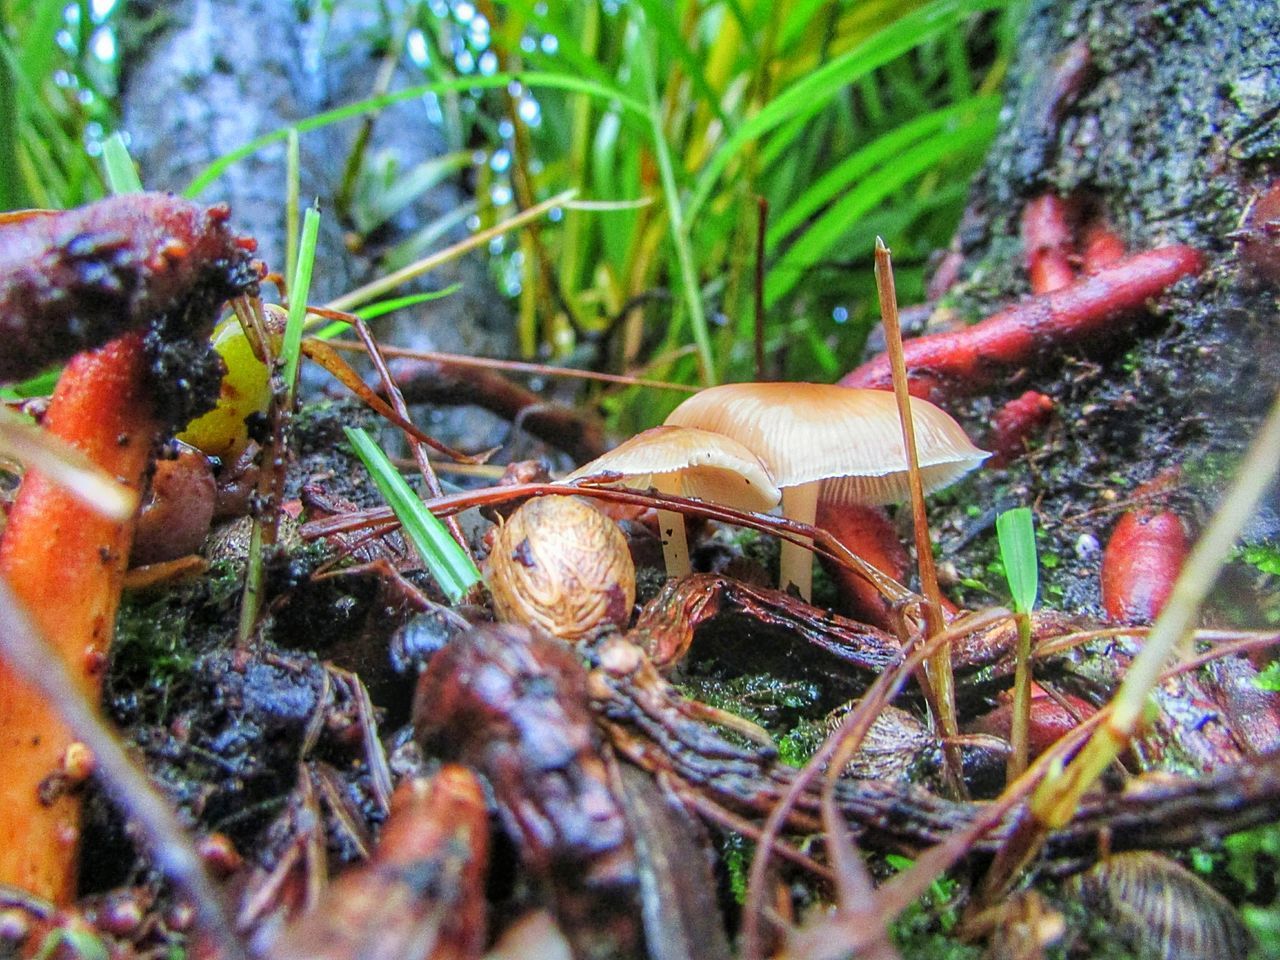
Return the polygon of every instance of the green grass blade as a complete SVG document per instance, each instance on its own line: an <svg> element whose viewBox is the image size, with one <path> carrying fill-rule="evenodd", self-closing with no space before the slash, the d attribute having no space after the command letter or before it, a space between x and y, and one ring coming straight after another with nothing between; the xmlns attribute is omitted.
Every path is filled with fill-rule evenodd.
<svg viewBox="0 0 1280 960"><path fill-rule="evenodd" d="M319 113L256 138L224 155L207 166L193 180L183 193L188 197L196 197L233 164L267 146L287 138L291 129L296 129L300 134L375 112L389 105L419 98L423 95L486 89L504 89L515 82L533 89L557 89L586 94L618 105L642 118L648 118L647 106L614 87L566 73L538 72L520 73L503 73L433 82L405 88Z"/></svg>
<svg viewBox="0 0 1280 960"><path fill-rule="evenodd" d="M534 65L555 63L561 70L552 70L559 73L566 67L575 74L591 79L603 86L613 86L614 80L604 68L597 54L583 46L578 40L579 28L564 15L566 5L541 3L536 0L505 0L503 5L517 12L528 25L556 38L557 46L554 55L545 54L537 47L531 52L521 51L527 62Z"/></svg>
<svg viewBox="0 0 1280 960"><path fill-rule="evenodd" d="M17 85L16 66L7 56L0 63L0 210L10 210L23 208L29 205L28 195L19 170L18 153L18 136L20 120L16 90ZM8 24L4 3L0 3L0 44L6 44Z"/></svg>
<svg viewBox="0 0 1280 960"><path fill-rule="evenodd" d="M403 526L404 532L419 554L428 570L452 602L458 602L480 578L480 573L470 558L454 540L445 527L425 506L376 443L360 428L344 427L345 432L356 453L365 465L383 497Z"/></svg>
<svg viewBox="0 0 1280 960"><path fill-rule="evenodd" d="M373 182L363 177L357 177L356 199L351 205L351 215L357 230L364 234L372 233L376 228L390 220L415 201L424 193L444 180L469 166L473 162L474 151L468 149L449 153L420 163L407 170L397 171L389 183Z"/></svg>
<svg viewBox="0 0 1280 960"><path fill-rule="evenodd" d="M1000 98L992 96L972 99L926 114L888 132L846 158L819 178L771 223L766 240L767 249L773 250L780 240L797 228L828 202L844 194L869 172L884 163L897 157L913 145L945 131L951 143L950 132L977 124L986 130L995 122L1001 103Z"/></svg>
<svg viewBox="0 0 1280 960"><path fill-rule="evenodd" d="M1001 557L1015 611L1019 613L1028 613L1035 607L1038 591L1038 562L1033 520L1030 508L1020 507L1002 512L997 518L996 525Z"/></svg>
<svg viewBox="0 0 1280 960"><path fill-rule="evenodd" d="M710 197L724 171L745 145L797 116L812 116L848 85L954 26L961 18L973 13L1005 6L1008 0L935 0L935 2L902 18L790 86L740 127L716 152L700 174L686 211L690 220L694 220Z"/></svg>
<svg viewBox="0 0 1280 960"><path fill-rule="evenodd" d="M121 133L117 131L109 136L103 146L103 160L107 181L112 193L116 195L139 193L143 192L143 187L136 167L129 153Z"/></svg>
<svg viewBox="0 0 1280 960"><path fill-rule="evenodd" d="M993 113L986 122L977 122L948 137L935 136L888 162L846 193L813 222L788 250L771 272L765 304L771 307L792 290L813 266L825 258L846 237L861 218L896 191L927 171L937 169L944 159L967 152L982 152L994 132L996 118Z"/></svg>
<svg viewBox="0 0 1280 960"><path fill-rule="evenodd" d="M736 123L724 113L720 97L708 82L703 66L705 56L691 47L682 34L671 4L666 0L638 0L645 13L647 23L654 28L662 49L682 65L695 90L727 131L732 132L736 127Z"/></svg>
<svg viewBox="0 0 1280 960"><path fill-rule="evenodd" d="M23 74L35 84L44 83L51 78L55 58L60 51L56 36L64 25L66 18L66 3L55 0L46 0L35 5L35 9L28 16L21 30L19 57Z"/></svg>
<svg viewBox="0 0 1280 960"><path fill-rule="evenodd" d="M648 46L648 39L643 30L634 47L649 101L648 108L655 153L665 196L672 241L675 249L683 298L688 312L701 365L703 385L714 385L717 381L708 326L690 240L685 224L680 194L675 178L674 167L664 132L661 107L658 98L654 67ZM641 27L644 21L642 12L639 17Z"/></svg>
<svg viewBox="0 0 1280 960"><path fill-rule="evenodd" d="M305 213L298 253L297 268L289 288L289 310L281 353L288 399L287 403L290 408L296 387L300 355L300 346L306 314L307 299L313 271L320 216L318 209L310 206Z"/></svg>
<svg viewBox="0 0 1280 960"><path fill-rule="evenodd" d="M366 321L372 320L398 310L450 296L462 288L460 283L455 283L443 289L375 302L352 312ZM318 339L330 339L351 330L351 325L340 320L332 323L316 332L313 336Z"/></svg>

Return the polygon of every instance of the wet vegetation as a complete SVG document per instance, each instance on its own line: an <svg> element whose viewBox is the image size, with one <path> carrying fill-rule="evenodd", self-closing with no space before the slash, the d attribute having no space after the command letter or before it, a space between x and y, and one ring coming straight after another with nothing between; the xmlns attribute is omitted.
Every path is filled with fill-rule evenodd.
<svg viewBox="0 0 1280 960"><path fill-rule="evenodd" d="M1280 695L1274 633L1280 605L1274 352L1280 233L1280 20L1248 3L1020 3L997 0L820 3L213 2L0 0L0 346L4 528L0 549L0 955L30 957L765 957L1280 957ZM744 510L675 471L664 465L557 486L555 479L652 426L702 387L773 379L891 390L936 402L995 457L912 511L911 468L890 425L902 481L894 503L857 503L827 482L810 523L794 512L773 450L750 449L784 513ZM813 587L787 577L783 540L814 551ZM692 574L673 569L673 523L685 527ZM891 362L899 307L905 359Z"/></svg>

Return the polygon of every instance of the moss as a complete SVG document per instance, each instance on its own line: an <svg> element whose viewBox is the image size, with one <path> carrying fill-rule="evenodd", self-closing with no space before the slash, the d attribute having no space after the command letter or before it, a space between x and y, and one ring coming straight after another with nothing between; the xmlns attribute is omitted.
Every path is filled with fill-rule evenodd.
<svg viewBox="0 0 1280 960"><path fill-rule="evenodd" d="M928 892L905 910L891 926L891 937L903 956L919 960L976 960L984 955L980 947L961 941L955 933L960 917L960 885L955 881L944 877L934 881ZM893 855L885 857L886 865L900 872L913 864L909 858Z"/></svg>
<svg viewBox="0 0 1280 960"><path fill-rule="evenodd" d="M243 565L231 558L212 563L204 577L124 596L119 610L106 685L106 697L121 722L163 722L174 697L183 691L196 657L227 642L232 635L242 587Z"/></svg>

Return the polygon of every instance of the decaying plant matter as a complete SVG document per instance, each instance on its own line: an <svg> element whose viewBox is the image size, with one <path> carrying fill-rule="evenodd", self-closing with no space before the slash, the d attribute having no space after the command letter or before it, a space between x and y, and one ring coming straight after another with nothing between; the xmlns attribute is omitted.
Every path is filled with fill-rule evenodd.
<svg viewBox="0 0 1280 960"><path fill-rule="evenodd" d="M490 605L444 608L397 537L389 512L374 507L318 414L299 463L268 485L304 526L268 582L261 632L231 651L220 637L178 671L218 705L133 712L136 739L189 820L231 832L200 844L207 863L238 901L238 924L196 943L206 956L476 957L495 941L513 953L725 959L732 932L747 930L743 952L815 958L832 949L890 956L889 921L947 868L975 880L1016 841L1033 783L1108 721L1108 701L1135 657L1144 628L1178 569L1169 548L1132 535L1166 528L1167 502L1135 499L1101 565L1115 624L1057 611L1032 612L1031 771L1005 783L1018 629L1004 611L951 609L932 637L893 525L826 510L815 527L677 495L612 488L606 475L572 489L540 479L432 500L441 517L475 506L515 508L489 558L491 577L533 582L538 592L605 615L575 637L558 617L530 618L491 581L497 613L528 625L493 625ZM1079 895L1151 909L1149 876L1178 888L1179 904L1219 917L1226 951L1246 949L1228 905L1167 864L1111 858L1117 852L1213 847L1226 832L1280 819L1280 708L1254 681L1273 636L1203 634L1199 657L1164 674L1147 728L1075 814L1051 833L1019 879L1037 883L1084 872ZM1221 251L1174 245L1130 255L1088 199L1041 191L1023 209L1021 223L1032 296L971 327L923 336L905 348L916 391L943 400L978 391L1139 315L1171 286L1197 276ZM139 483L160 421L144 391L100 397L99 358L139 360L148 311L181 313L177 330L201 328L216 303L252 283L247 244L236 237L201 247L189 224L172 244L147 230L199 222L177 201L143 198L123 221L121 243L101 241L102 258L75 274L83 248L71 243L48 269L0 260L14 282L0 306L100 271L116 286L142 285L119 300L124 340L72 362L62 390L94 408L57 403L48 423L96 421L127 461L108 465ZM192 945L190 909L147 879L133 901L60 914L46 899L72 900L67 872L45 880L44 851L66 852L47 829L17 875L29 895L4 895L0 936L34 956L57 930L87 932L124 954ZM63 627L47 612L68 595L77 638L107 632L128 531L78 522L71 553L14 509L0 564L14 584L61 564L91 585L49 579L27 599L41 630L55 639ZM624 527L592 514L617 559L632 549L649 581L642 609L614 566L574 582L523 532L521 516L576 498L631 510ZM860 612L856 620L766 587L770 572L721 532L734 526L814 547ZM536 395L446 366L412 370L402 379L423 398L477 400L531 426L542 413ZM1003 465L1022 462L1041 428L1072 412L1064 398L1019 387L991 424ZM651 511L703 522L692 555L705 572L657 583ZM941 651L953 670L961 734L943 738L931 724L915 668ZM86 770L83 753L64 748L30 765L56 813ZM539 435L586 460L604 445L593 421L555 410L539 422ZM736 905L720 889L742 839L758 844L747 898ZM1006 944L1010 928L977 897L966 931ZM1075 47L1050 114L1078 91L1089 64ZM19 334L22 373L61 354L33 334ZM1274 212L1266 202L1246 223L1245 247L1271 241ZM562 520L546 550L582 553L582 539ZM846 379L884 388L888 364L874 359ZM303 642L359 670L322 666L282 644ZM950 792L943 752L959 754L967 799ZM909 854L918 865L888 880L880 854ZM1051 915L1038 888L1016 901L1024 917ZM830 896L837 909L792 913L803 900ZM364 860L326 886L327 869L341 860ZM105 213L77 212L66 222L100 226ZM403 408L376 401L412 437ZM1246 256L1265 277L1267 256L1254 250ZM53 214L17 226L48 230ZM1149 545L1160 564L1139 564Z"/></svg>

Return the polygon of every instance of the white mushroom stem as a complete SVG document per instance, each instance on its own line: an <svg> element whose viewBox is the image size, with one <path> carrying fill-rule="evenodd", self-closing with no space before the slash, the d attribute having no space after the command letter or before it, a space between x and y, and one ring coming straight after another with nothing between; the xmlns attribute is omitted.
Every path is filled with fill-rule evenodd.
<svg viewBox="0 0 1280 960"><path fill-rule="evenodd" d="M681 577L689 574L691 569L684 517L681 513L658 509L657 515L666 571L668 577ZM653 477L653 486L660 493L675 495L682 495L680 478L674 474L658 474Z"/></svg>
<svg viewBox="0 0 1280 960"><path fill-rule="evenodd" d="M783 539L781 545L779 588L785 592L793 584L804 601L811 600L812 570L813 558L810 548L812 541L807 538L802 544ZM810 525L814 525L820 482L810 482L782 488L782 513L785 518Z"/></svg>

